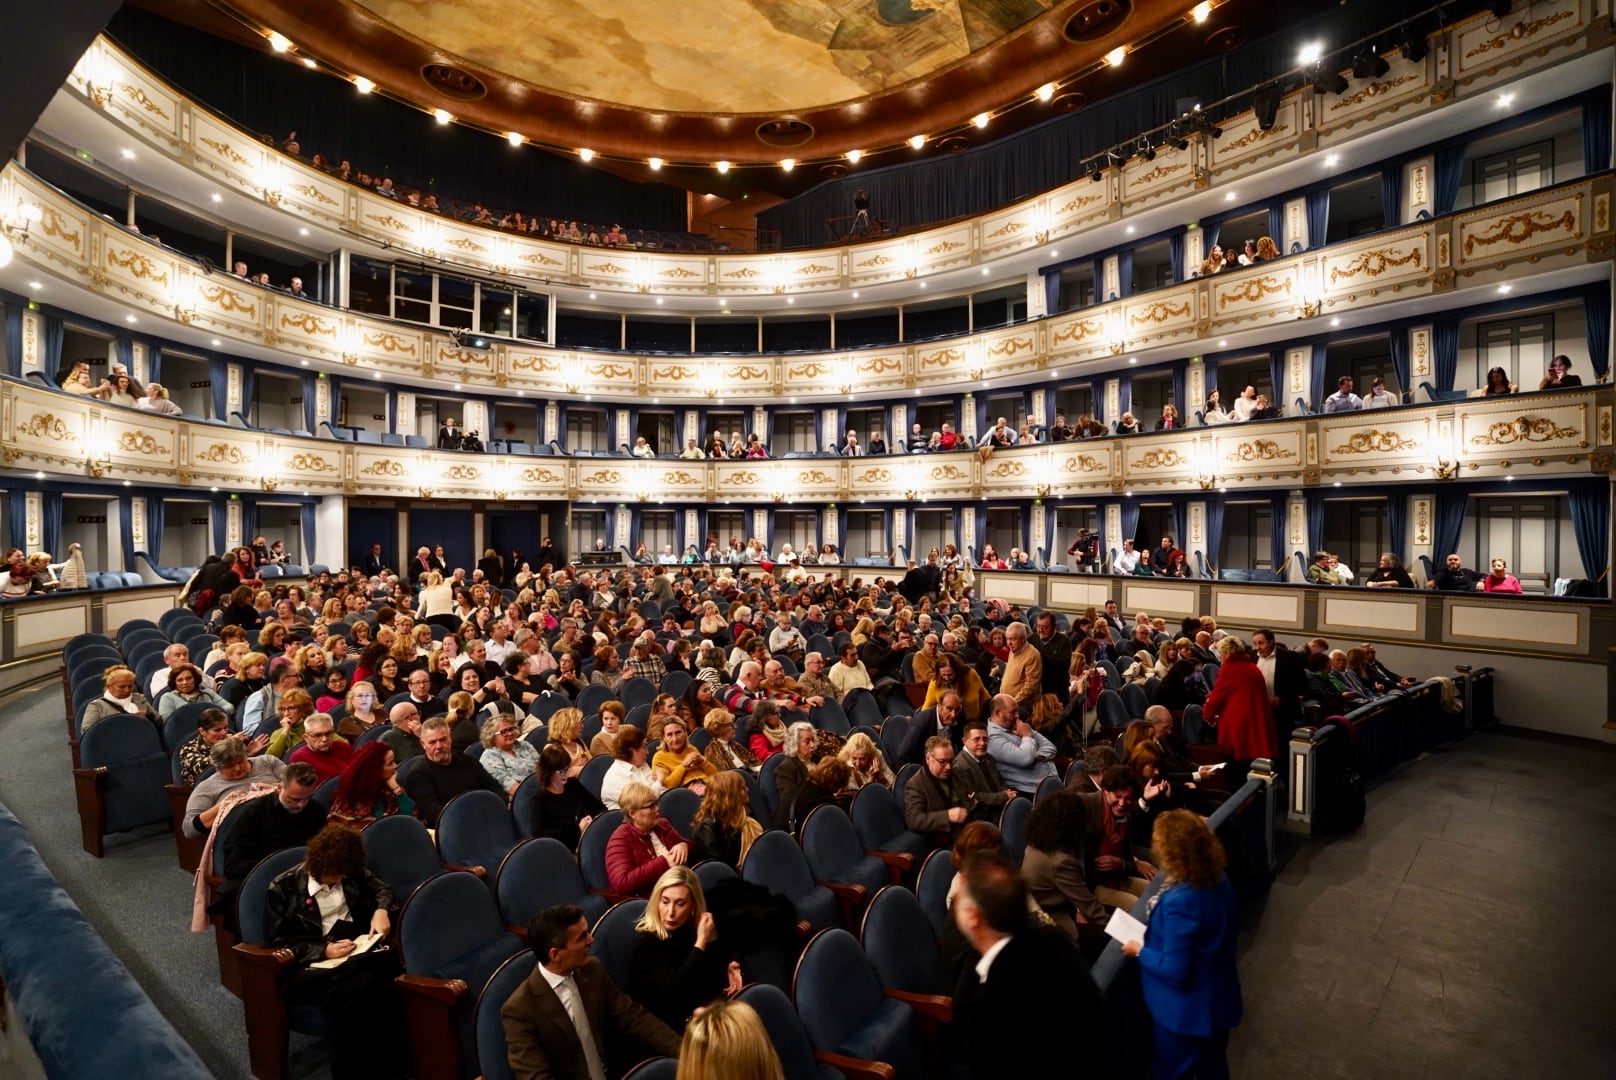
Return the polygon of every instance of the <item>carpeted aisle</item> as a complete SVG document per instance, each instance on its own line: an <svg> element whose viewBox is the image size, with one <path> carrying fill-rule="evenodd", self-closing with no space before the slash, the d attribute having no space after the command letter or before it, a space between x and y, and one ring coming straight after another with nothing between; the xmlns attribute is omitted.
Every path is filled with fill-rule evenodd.
<svg viewBox="0 0 1616 1080"><path fill-rule="evenodd" d="M0 798L21 821L54 876L164 1014L218 1077L248 1077L249 1071L241 1005L218 981L212 935L188 932L192 880L179 868L169 829L155 826L140 833L108 837L106 858L97 860L82 851L59 683L53 684L0 701ZM329 1075L311 1042L293 1036L291 1075L313 1077Z"/></svg>

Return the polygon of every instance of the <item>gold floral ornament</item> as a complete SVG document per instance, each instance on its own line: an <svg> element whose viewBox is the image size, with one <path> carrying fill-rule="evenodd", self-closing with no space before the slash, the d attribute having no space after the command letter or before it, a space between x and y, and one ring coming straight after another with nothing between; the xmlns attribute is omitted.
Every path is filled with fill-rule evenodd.
<svg viewBox="0 0 1616 1080"><path fill-rule="evenodd" d="M361 475L379 477L402 478L406 472L406 467L404 463L397 460L384 458L376 460L358 471Z"/></svg>
<svg viewBox="0 0 1616 1080"><path fill-rule="evenodd" d="M1132 467L1143 469L1173 468L1186 467L1193 463L1175 448L1164 449L1153 449L1146 452L1132 463Z"/></svg>
<svg viewBox="0 0 1616 1080"><path fill-rule="evenodd" d="M1295 458L1297 456L1294 451L1281 447L1276 441L1259 439L1249 443L1241 443L1232 451L1225 455L1225 462L1232 463L1263 461L1276 461Z"/></svg>
<svg viewBox="0 0 1616 1080"><path fill-rule="evenodd" d="M1143 312L1129 315L1130 325L1136 327L1144 325L1163 323L1169 319L1189 316L1192 312L1191 301L1185 301L1181 306L1175 307L1170 302L1158 301L1153 303Z"/></svg>
<svg viewBox="0 0 1616 1080"><path fill-rule="evenodd" d="M142 432L123 431L117 441L117 448L122 451L150 456L157 455L167 455L169 448L160 444L156 438L150 434Z"/></svg>
<svg viewBox="0 0 1616 1080"><path fill-rule="evenodd" d="M1292 289L1292 282L1290 278L1279 279L1272 276L1264 276L1256 278L1248 279L1235 288L1219 293L1219 307L1220 311L1234 302L1256 303L1268 296L1283 293L1289 295Z"/></svg>
<svg viewBox="0 0 1616 1080"><path fill-rule="evenodd" d="M1107 466L1088 455L1079 455L1063 459L1059 467L1060 471L1064 473L1087 473L1107 471Z"/></svg>
<svg viewBox="0 0 1616 1080"><path fill-rule="evenodd" d="M1330 275L1332 285L1344 279L1351 279L1363 274L1373 277L1381 275L1388 270L1412 264L1416 269L1422 265L1423 253L1418 246L1399 257L1388 250L1376 250L1362 253L1345 267L1331 267Z"/></svg>
<svg viewBox="0 0 1616 1080"><path fill-rule="evenodd" d="M1521 443L1546 443L1575 437L1581 434L1575 429L1558 425L1548 417L1529 417L1521 416L1510 420L1491 424L1485 433L1471 436L1470 445L1478 447L1506 446ZM1586 446L1585 440L1579 445Z"/></svg>
<svg viewBox="0 0 1616 1080"><path fill-rule="evenodd" d="M159 271L153 263L143 255L135 251L109 252L106 257L109 264L127 269L135 278L149 281L166 288L169 283L169 274L165 271Z"/></svg>
<svg viewBox="0 0 1616 1080"><path fill-rule="evenodd" d="M1503 219L1494 226L1492 232L1485 234L1477 233L1466 236L1463 243L1464 255L1469 258L1480 247L1489 247L1500 242L1516 245L1524 244L1538 234L1562 231L1575 235L1577 228L1576 212L1568 209L1559 215L1554 215L1542 210L1535 210L1510 216Z"/></svg>
<svg viewBox="0 0 1616 1080"><path fill-rule="evenodd" d="M1421 445L1418 441L1407 437L1396 431L1372 429L1368 431L1355 432L1349 435L1346 443L1333 449L1332 453L1339 455L1354 455L1370 453L1387 453L1419 450Z"/></svg>
<svg viewBox="0 0 1616 1080"><path fill-rule="evenodd" d="M336 473L335 467L321 457L312 454L298 453L286 460L285 467L291 471L322 473Z"/></svg>
<svg viewBox="0 0 1616 1080"><path fill-rule="evenodd" d="M247 458L241 447L223 443L214 443L209 446L194 456L194 461L221 464L246 464Z"/></svg>
<svg viewBox="0 0 1616 1080"><path fill-rule="evenodd" d="M77 437L62 419L51 413L33 415L29 420L19 425L16 432L20 436L62 442L76 441Z"/></svg>

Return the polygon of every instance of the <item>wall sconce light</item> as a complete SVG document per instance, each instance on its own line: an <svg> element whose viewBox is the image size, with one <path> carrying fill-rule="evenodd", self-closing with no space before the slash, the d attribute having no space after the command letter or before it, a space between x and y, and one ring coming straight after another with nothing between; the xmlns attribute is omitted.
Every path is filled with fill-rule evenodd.
<svg viewBox="0 0 1616 1080"><path fill-rule="evenodd" d="M1107 318L1107 334L1112 355L1119 355L1126 350L1127 342L1122 315L1118 313Z"/></svg>
<svg viewBox="0 0 1616 1080"><path fill-rule="evenodd" d="M717 364L711 361L706 361L700 367L700 377L706 398L714 398L718 395L721 373Z"/></svg>
<svg viewBox="0 0 1616 1080"><path fill-rule="evenodd" d="M175 304L175 316L182 324L189 325L196 319L198 306L199 288L196 282L188 279L181 279L177 284L176 288L177 296Z"/></svg>
<svg viewBox="0 0 1616 1080"><path fill-rule="evenodd" d="M853 360L844 358L839 364L837 373L839 393L844 396L851 395L855 374L855 366Z"/></svg>
<svg viewBox="0 0 1616 1080"><path fill-rule="evenodd" d="M352 326L343 331L340 340L341 358L345 364L351 366L356 365L359 359L359 351L361 344L361 336L359 331Z"/></svg>
<svg viewBox="0 0 1616 1080"><path fill-rule="evenodd" d="M273 492L277 490L279 485L279 481L277 477L267 474L262 477L261 482L262 488L267 492Z"/></svg>
<svg viewBox="0 0 1616 1080"><path fill-rule="evenodd" d="M97 107L104 107L110 101L114 85L114 70L109 61L101 54L87 52L81 62L83 66L81 72L85 87L86 94Z"/></svg>
<svg viewBox="0 0 1616 1080"><path fill-rule="evenodd" d="M284 175L280 162L272 158L266 158L259 169L262 180L263 196L267 204L273 207L279 204L284 183Z"/></svg>
<svg viewBox="0 0 1616 1080"><path fill-rule="evenodd" d="M1216 473L1216 461L1213 453L1207 445L1198 445L1194 452L1194 457L1197 483L1203 491L1208 491L1218 485L1218 481Z"/></svg>
<svg viewBox="0 0 1616 1080"><path fill-rule="evenodd" d="M571 359L563 363L563 380L565 391L569 394L575 395L579 393L582 385L582 377L583 369L581 361L575 359Z"/></svg>
<svg viewBox="0 0 1616 1080"><path fill-rule="evenodd" d="M4 229L4 235L0 237L0 268L10 264L14 253L14 244L26 243L32 223L42 220L43 212L39 206L18 198L13 206L0 217L0 223Z"/></svg>
<svg viewBox="0 0 1616 1080"><path fill-rule="evenodd" d="M1318 265L1303 267L1300 278L1301 312L1303 318L1312 318L1318 315L1322 309L1323 299L1322 273Z"/></svg>
<svg viewBox="0 0 1616 1080"><path fill-rule="evenodd" d="M629 480L637 501L642 503L647 502L650 497L653 481L650 467L642 464L634 467L629 471Z"/></svg>

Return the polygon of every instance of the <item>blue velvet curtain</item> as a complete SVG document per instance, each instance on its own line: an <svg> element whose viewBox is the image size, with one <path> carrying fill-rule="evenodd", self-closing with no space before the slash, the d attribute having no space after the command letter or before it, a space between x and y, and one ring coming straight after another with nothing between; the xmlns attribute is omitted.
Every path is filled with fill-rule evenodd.
<svg viewBox="0 0 1616 1080"><path fill-rule="evenodd" d="M1185 264L1185 233L1179 232L1169 237L1169 248L1170 266L1173 283L1180 283L1188 279Z"/></svg>
<svg viewBox="0 0 1616 1080"><path fill-rule="evenodd" d="M122 556L122 570L138 572L136 564L136 547L132 529L133 505L134 497L129 495L119 496L118 503L120 514L120 536Z"/></svg>
<svg viewBox="0 0 1616 1080"><path fill-rule="evenodd" d="M335 425L341 415L341 380L334 378L330 378L330 422Z"/></svg>
<svg viewBox="0 0 1616 1080"><path fill-rule="evenodd" d="M1131 410L1131 375L1123 374L1119 379L1118 413L1116 417L1107 419L1111 420L1119 420L1123 414Z"/></svg>
<svg viewBox="0 0 1616 1080"><path fill-rule="evenodd" d="M1306 198L1306 214L1308 233L1308 249L1324 246L1327 237L1330 195L1328 188L1307 193Z"/></svg>
<svg viewBox="0 0 1616 1080"><path fill-rule="evenodd" d="M557 419L555 430L549 434L549 441L553 442L564 451L567 446L567 404L563 402L558 405L556 413Z"/></svg>
<svg viewBox="0 0 1616 1080"><path fill-rule="evenodd" d="M1172 366L1172 387L1173 403L1178 410L1181 418L1189 415L1191 411L1187 399L1187 361L1179 361ZM1145 421L1141 417L1141 426L1144 430Z"/></svg>
<svg viewBox="0 0 1616 1080"><path fill-rule="evenodd" d="M1569 492L1569 501L1575 538L1586 576L1590 580L1597 580L1609 568L1610 490L1608 484L1602 482L1574 485Z"/></svg>
<svg viewBox="0 0 1616 1080"><path fill-rule="evenodd" d="M1284 494L1271 495L1270 510L1270 540L1272 565L1276 572L1281 568L1288 556L1287 547L1287 527L1288 499Z"/></svg>
<svg viewBox="0 0 1616 1080"><path fill-rule="evenodd" d="M1307 547L1304 556L1311 558L1314 553L1322 549L1324 545L1324 525L1326 498L1322 492L1310 491L1306 493L1306 525Z"/></svg>
<svg viewBox="0 0 1616 1080"><path fill-rule="evenodd" d="M209 377L213 408L211 419L227 420L228 398L228 364L226 360L216 357L209 360ZM216 545L215 551L222 550L222 545Z"/></svg>
<svg viewBox="0 0 1616 1080"><path fill-rule="evenodd" d="M1388 549L1401 560L1407 562L1407 521L1408 501L1406 495L1394 491L1387 500L1387 512L1386 517L1388 540Z"/></svg>
<svg viewBox="0 0 1616 1080"><path fill-rule="evenodd" d="M26 550L27 522L26 490L13 488L7 492L7 519L8 535L12 546ZM59 560L61 556L52 551L52 557Z"/></svg>
<svg viewBox="0 0 1616 1080"><path fill-rule="evenodd" d="M1582 132L1585 173L1590 174L1604 171L1610 167L1612 146L1612 104L1609 88L1599 88L1584 102Z"/></svg>
<svg viewBox="0 0 1616 1080"><path fill-rule="evenodd" d="M228 498L222 496L215 496L210 502L210 524L212 536L212 553L222 554L225 550L228 536L227 519Z"/></svg>
<svg viewBox="0 0 1616 1080"><path fill-rule="evenodd" d="M1328 346L1324 343L1314 343L1311 350L1310 369L1310 383L1312 400L1322 408L1323 401L1334 392L1334 388L1325 386L1325 376L1328 354Z"/></svg>
<svg viewBox="0 0 1616 1080"><path fill-rule="evenodd" d="M1468 499L1467 493L1463 489L1443 488L1436 492L1434 500L1432 543L1434 562L1440 565L1447 555L1457 552L1462 534Z"/></svg>
<svg viewBox="0 0 1616 1080"><path fill-rule="evenodd" d="M1284 400L1285 380L1285 350L1281 348L1270 349L1269 364L1269 370L1271 382L1271 391L1270 398L1271 404L1283 410L1290 404Z"/></svg>
<svg viewBox="0 0 1616 1080"><path fill-rule="evenodd" d="M153 563L160 566L163 537L165 526L165 504L162 496L148 496L146 500L147 506L147 551Z"/></svg>
<svg viewBox="0 0 1616 1080"><path fill-rule="evenodd" d="M254 366L245 362L240 365L241 371L241 397L242 403L240 411L243 418L251 424L256 425L255 392L256 376Z"/></svg>
<svg viewBox="0 0 1616 1080"><path fill-rule="evenodd" d="M311 373L303 376L303 391L302 395L303 429L312 433L315 429L316 423L316 400L317 376Z"/></svg>
<svg viewBox="0 0 1616 1080"><path fill-rule="evenodd" d="M1170 518L1173 528L1172 534L1176 546L1187 549L1188 543L1188 506L1186 500L1175 500L1170 507Z"/></svg>
<svg viewBox="0 0 1616 1080"><path fill-rule="evenodd" d="M1433 190L1434 216L1443 216L1452 213L1456 206L1463 175L1463 165L1466 146L1462 143L1441 146L1434 155L1433 178Z"/></svg>
<svg viewBox="0 0 1616 1080"><path fill-rule="evenodd" d="M257 500L252 498L240 498L241 510L242 543L250 545L258 534L258 507Z"/></svg>
<svg viewBox="0 0 1616 1080"><path fill-rule="evenodd" d="M1060 270L1047 271L1043 276L1043 282L1045 294L1046 312L1049 316L1056 314L1062 310L1060 301L1061 297L1061 285Z"/></svg>
<svg viewBox="0 0 1616 1080"><path fill-rule="evenodd" d="M1221 497L1207 500L1205 514L1205 546L1204 557L1210 568L1214 570L1221 565L1221 544L1223 535L1225 511L1225 502Z"/></svg>
<svg viewBox="0 0 1616 1080"><path fill-rule="evenodd" d="M1283 252L1284 228L1284 203L1282 200L1268 205L1268 235L1275 243L1278 248Z"/></svg>
<svg viewBox="0 0 1616 1080"><path fill-rule="evenodd" d="M1214 221L1202 224L1203 240L1203 259L1209 255L1213 247L1217 245L1221 234L1221 221Z"/></svg>
<svg viewBox="0 0 1616 1080"><path fill-rule="evenodd" d="M302 562L305 567L313 565L316 561L316 548L317 530L316 509L318 504L312 500L302 503L300 515L303 548L302 555Z"/></svg>
<svg viewBox="0 0 1616 1080"><path fill-rule="evenodd" d="M41 530L42 550L52 555L53 559L60 560L65 553L60 550L63 519L63 494L58 491L43 491L41 495Z"/></svg>
<svg viewBox="0 0 1616 1080"><path fill-rule="evenodd" d="M1457 373L1459 334L1458 319L1438 319L1433 325L1432 337L1433 359L1433 369L1436 379L1436 388L1449 391L1454 388Z"/></svg>
<svg viewBox="0 0 1616 1080"><path fill-rule="evenodd" d="M1120 513L1121 536L1117 537L1115 545L1116 549L1120 551L1125 540L1132 539L1136 541L1136 547L1142 552L1148 550L1148 545L1140 547L1137 542L1137 535L1139 527L1140 509L1139 504L1135 501L1130 499L1122 502Z"/></svg>
<svg viewBox="0 0 1616 1080"><path fill-rule="evenodd" d="M1393 326L1389 332L1390 356L1398 391L1405 392L1414 390L1411 384L1409 336L1407 326Z"/></svg>
<svg viewBox="0 0 1616 1080"><path fill-rule="evenodd" d="M133 343L130 337L121 334L116 337L114 344L117 363L121 364L128 372L132 381L137 383L133 352ZM54 371L59 367L60 361L59 349L56 363L52 363L47 345L46 365L48 369ZM51 317L47 316L46 320L48 337Z"/></svg>
<svg viewBox="0 0 1616 1080"><path fill-rule="evenodd" d="M1602 281L1586 287L1583 296L1587 343L1592 371L1597 378L1603 381L1609 372L1611 321L1612 316L1611 287L1609 283Z"/></svg>
<svg viewBox="0 0 1616 1080"><path fill-rule="evenodd" d="M1400 162L1388 163L1381 172L1381 197L1383 213L1383 227L1394 227L1401 224L1402 166Z"/></svg>
<svg viewBox="0 0 1616 1080"><path fill-rule="evenodd" d="M162 384L163 360L163 349L155 343L148 343L148 361L147 370L148 382Z"/></svg>
<svg viewBox="0 0 1616 1080"><path fill-rule="evenodd" d="M1132 280L1133 266L1133 253L1130 249L1117 253L1118 273L1118 293L1115 298L1129 297L1134 292Z"/></svg>
<svg viewBox="0 0 1616 1080"><path fill-rule="evenodd" d="M7 305L4 312L5 328L5 344L8 374L19 379L22 374L22 309L16 305ZM49 375L54 379L55 373Z"/></svg>
<svg viewBox="0 0 1616 1080"><path fill-rule="evenodd" d="M63 354L65 335L65 328L62 318L47 313L43 318L42 351L41 368L51 381L56 381L63 366Z"/></svg>

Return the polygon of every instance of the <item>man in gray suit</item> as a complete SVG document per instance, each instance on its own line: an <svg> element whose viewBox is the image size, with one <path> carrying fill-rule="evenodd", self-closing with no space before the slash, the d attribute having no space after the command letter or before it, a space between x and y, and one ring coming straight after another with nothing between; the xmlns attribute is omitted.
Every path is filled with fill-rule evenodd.
<svg viewBox="0 0 1616 1080"><path fill-rule="evenodd" d="M680 1046L680 1036L618 988L599 960L588 955L592 937L586 915L576 905L553 905L536 915L529 926L529 941L540 962L505 1003L500 1012L507 1041L509 1066L518 1080L543 1077L555 1080L607 1080L606 1046L619 1047L626 1036L652 1054L677 1057Z"/></svg>

